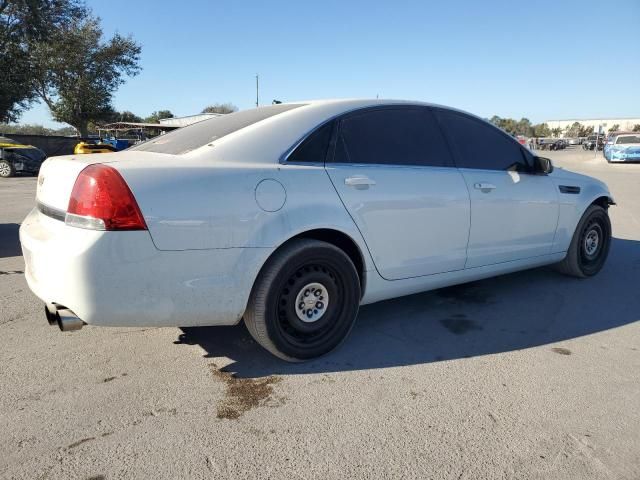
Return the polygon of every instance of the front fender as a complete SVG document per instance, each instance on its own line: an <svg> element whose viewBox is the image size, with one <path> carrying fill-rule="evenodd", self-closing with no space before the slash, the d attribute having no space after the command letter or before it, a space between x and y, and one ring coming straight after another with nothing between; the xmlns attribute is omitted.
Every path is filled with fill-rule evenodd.
<svg viewBox="0 0 640 480"><path fill-rule="evenodd" d="M578 223L589 206L604 199L607 205L615 205L615 201L608 188L603 182L590 177L558 169L558 173L551 176L559 190L559 215L555 238L551 253L558 253L567 251ZM578 187L580 191L563 189L560 187ZM562 190L573 192L563 194Z"/></svg>

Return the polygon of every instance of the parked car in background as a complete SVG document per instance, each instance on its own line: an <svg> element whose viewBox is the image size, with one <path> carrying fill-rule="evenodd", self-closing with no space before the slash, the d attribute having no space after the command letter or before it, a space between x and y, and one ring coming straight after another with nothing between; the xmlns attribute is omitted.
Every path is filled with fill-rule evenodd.
<svg viewBox="0 0 640 480"><path fill-rule="evenodd" d="M536 145L538 149L545 150L549 149L551 145L553 145L558 139L550 137L541 137L536 139Z"/></svg>
<svg viewBox="0 0 640 480"><path fill-rule="evenodd" d="M30 145L23 145L11 139L4 137L0 137L0 177L8 178L18 173L37 174L42 164L46 158L46 154L42 150Z"/></svg>
<svg viewBox="0 0 640 480"><path fill-rule="evenodd" d="M519 135L515 136L516 139L520 145L527 146L529 142L528 138L522 135Z"/></svg>
<svg viewBox="0 0 640 480"><path fill-rule="evenodd" d="M560 139L549 145L549 149L552 150L561 150L567 148L568 144L567 140L562 139Z"/></svg>
<svg viewBox="0 0 640 480"><path fill-rule="evenodd" d="M300 361L323 355L341 344L353 327L360 305L552 263L563 273L583 278L598 274L607 257L612 234L607 209L614 202L604 182L562 169L554 170L550 160L536 156L509 135L483 119L458 110L422 103L385 100L345 100L279 104L246 110L192 124L117 153L50 158L40 171L35 207L21 225L20 236L29 288L45 302L47 320L65 330L79 329L85 324L101 326L169 326L234 325L242 320L258 343L283 360Z"/></svg>
<svg viewBox="0 0 640 480"><path fill-rule="evenodd" d="M570 138L566 139L569 146L573 146L578 145L581 143L580 139L576 137L572 137L574 138Z"/></svg>
<svg viewBox="0 0 640 480"><path fill-rule="evenodd" d="M603 150L604 156L608 162L629 162L640 161L640 133L636 132L624 133L626 132L621 132L609 136Z"/></svg>
<svg viewBox="0 0 640 480"><path fill-rule="evenodd" d="M589 135L582 145L584 150L593 150L597 147L597 150L602 150L604 143L604 135Z"/></svg>

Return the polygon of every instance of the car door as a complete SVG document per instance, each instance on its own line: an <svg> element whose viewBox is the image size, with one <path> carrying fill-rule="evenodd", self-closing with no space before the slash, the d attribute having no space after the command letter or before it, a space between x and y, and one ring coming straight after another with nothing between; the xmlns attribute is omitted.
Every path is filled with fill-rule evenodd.
<svg viewBox="0 0 640 480"><path fill-rule="evenodd" d="M326 170L343 203L362 234L380 275L388 281L463 269L466 259L466 249L469 232L470 201L463 175L453 166L449 149L431 111L423 107L389 106L362 110L348 114L339 120Z"/></svg>
<svg viewBox="0 0 640 480"><path fill-rule="evenodd" d="M471 199L471 225L466 266L470 268L536 257L550 253L558 221L558 193L552 180L547 175L535 172L534 157L507 134L483 120L465 114L444 109L435 110L454 153L456 163L465 180Z"/></svg>

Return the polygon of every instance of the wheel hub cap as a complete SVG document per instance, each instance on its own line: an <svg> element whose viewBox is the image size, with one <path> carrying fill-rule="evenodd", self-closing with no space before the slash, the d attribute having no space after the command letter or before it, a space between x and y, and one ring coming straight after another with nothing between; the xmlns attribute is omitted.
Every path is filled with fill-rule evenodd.
<svg viewBox="0 0 640 480"><path fill-rule="evenodd" d="M4 163L0 164L0 174L4 176L4 175L8 175L10 171L10 169L8 165Z"/></svg>
<svg viewBox="0 0 640 480"><path fill-rule="evenodd" d="M599 233L595 230L590 230L585 237L584 246L586 255L593 256L597 252L599 244Z"/></svg>
<svg viewBox="0 0 640 480"><path fill-rule="evenodd" d="M296 313L299 319L306 323L311 323L320 319L326 311L329 303L329 296L326 287L320 283L315 282L306 285L302 288L296 297Z"/></svg>

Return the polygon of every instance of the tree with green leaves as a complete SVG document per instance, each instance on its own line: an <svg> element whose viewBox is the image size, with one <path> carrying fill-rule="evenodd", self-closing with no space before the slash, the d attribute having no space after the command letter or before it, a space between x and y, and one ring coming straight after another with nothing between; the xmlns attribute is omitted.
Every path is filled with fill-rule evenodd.
<svg viewBox="0 0 640 480"><path fill-rule="evenodd" d="M619 124L615 124L607 131L611 132L615 132L619 130L620 129L620 125Z"/></svg>
<svg viewBox="0 0 640 480"><path fill-rule="evenodd" d="M32 53L35 46L48 42L51 38L62 26L67 25L76 19L88 14L86 7L80 0L0 0L0 122L7 123L17 120L24 109L28 108L37 95L34 82L38 67L35 63Z"/></svg>
<svg viewBox="0 0 640 480"><path fill-rule="evenodd" d="M594 127L585 125L579 130L578 135L580 137L587 137L593 133L594 129Z"/></svg>
<svg viewBox="0 0 640 480"><path fill-rule="evenodd" d="M548 126L546 122L541 124L537 124L532 127L532 135L533 137L542 138L547 137L551 135L551 131Z"/></svg>
<svg viewBox="0 0 640 480"><path fill-rule="evenodd" d="M572 125L568 127L565 133L567 137L576 137L580 136L580 132L582 131L583 127L582 123L575 121Z"/></svg>
<svg viewBox="0 0 640 480"><path fill-rule="evenodd" d="M226 114L235 112L239 109L236 106L230 103L225 103L221 104L217 103L216 104L210 105L204 108L201 113L215 113Z"/></svg>
<svg viewBox="0 0 640 480"><path fill-rule="evenodd" d="M158 110L160 111L155 111L149 116L145 118L145 122L150 123L155 123L155 124L159 123L159 120L162 119L169 118L173 118L174 114L169 110Z"/></svg>
<svg viewBox="0 0 640 480"><path fill-rule="evenodd" d="M143 118L129 111L123 111L121 112L115 112L112 121L115 122L125 122L140 123L144 122Z"/></svg>
<svg viewBox="0 0 640 480"><path fill-rule="evenodd" d="M562 128L558 127L551 129L551 133L554 137L558 137L562 134L563 130Z"/></svg>
<svg viewBox="0 0 640 480"><path fill-rule="evenodd" d="M37 69L35 84L37 93L49 107L54 120L72 125L85 137L88 133L89 122L105 121L113 117L112 97L114 92L124 81L124 76L134 76L140 71L139 58L141 48L132 38L115 34L111 39L104 41L98 17L86 16L58 29L47 42L38 44L33 50L33 56Z"/></svg>
<svg viewBox="0 0 640 480"><path fill-rule="evenodd" d="M632 131L635 132L640 132L640 124L635 124L633 127Z"/></svg>
<svg viewBox="0 0 640 480"><path fill-rule="evenodd" d="M49 136L53 135L66 136L75 136L76 132L74 128L69 126L56 129L49 128L36 124L27 124L17 125L4 125L0 126L0 136L7 134L39 135L44 135Z"/></svg>

